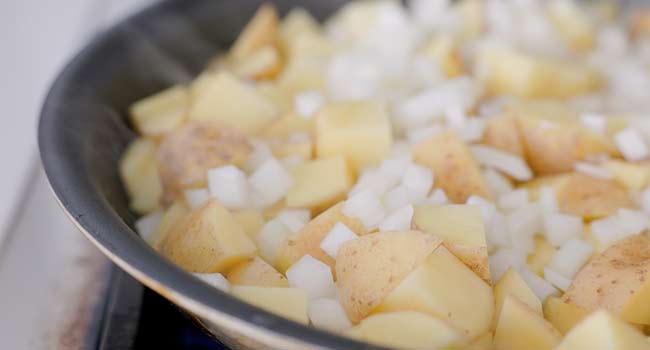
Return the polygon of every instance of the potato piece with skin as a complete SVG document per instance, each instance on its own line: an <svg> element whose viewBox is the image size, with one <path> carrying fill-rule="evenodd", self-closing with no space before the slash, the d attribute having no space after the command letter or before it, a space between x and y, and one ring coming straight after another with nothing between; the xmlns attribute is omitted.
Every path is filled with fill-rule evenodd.
<svg viewBox="0 0 650 350"><path fill-rule="evenodd" d="M624 320L632 323L650 325L650 240L643 235L634 235L620 241L593 258L582 268L574 278L570 287L561 299L565 302L590 311L603 308Z"/></svg>
<svg viewBox="0 0 650 350"><path fill-rule="evenodd" d="M595 156L604 154L617 157L618 152L612 140L606 136L595 133L578 122L577 112L561 103L545 101L530 101L513 105L506 108L506 113L515 119L522 142L525 157L530 167L538 174L551 174L572 171L575 162Z"/></svg>
<svg viewBox="0 0 650 350"><path fill-rule="evenodd" d="M300 92L307 91L323 91L326 85L327 60L317 57L305 56L291 57L286 64L282 72L276 80L279 88L287 95L292 96Z"/></svg>
<svg viewBox="0 0 650 350"><path fill-rule="evenodd" d="M138 132L144 135L153 136L158 136L174 130L182 124L186 118L189 105L189 92L187 87L178 85L170 88L138 101L130 107L129 112L131 121Z"/></svg>
<svg viewBox="0 0 650 350"><path fill-rule="evenodd" d="M233 218L239 223L246 234L250 238L254 241L256 240L258 234L265 223L265 219L263 214L261 211L254 209L243 209L243 210L232 211Z"/></svg>
<svg viewBox="0 0 650 350"><path fill-rule="evenodd" d="M561 334L548 322L540 315L534 311L524 303L512 296L507 296L505 300L496 326L494 338L495 348L502 350L518 350L523 349L546 350L554 349L561 339Z"/></svg>
<svg viewBox="0 0 650 350"><path fill-rule="evenodd" d="M555 254L557 250L554 246L548 243L543 237L538 236L534 237L534 250L527 258L527 264L530 269L536 274L542 278L544 274L544 268L551 260Z"/></svg>
<svg viewBox="0 0 650 350"><path fill-rule="evenodd" d="M159 245L160 243L170 231L190 213L190 209L186 203L181 200L173 203L164 213L159 224L153 233L148 237L147 242L155 249L159 249Z"/></svg>
<svg viewBox="0 0 650 350"><path fill-rule="evenodd" d="M503 304L508 296L513 296L528 306L532 310L541 316L543 313L541 302L519 274L511 266L493 287L496 304L496 315L500 315Z"/></svg>
<svg viewBox="0 0 650 350"><path fill-rule="evenodd" d="M614 214L621 208L633 208L634 204L628 195L627 191L612 180L607 180L595 178L578 172L569 175L566 181L556 193L558 203L560 211L569 214L580 216L587 220L601 218Z"/></svg>
<svg viewBox="0 0 650 350"><path fill-rule="evenodd" d="M227 209L213 199L198 210L188 215L169 232L160 243L160 252L165 256L189 272L206 273L224 272L240 262L255 256L256 249L255 245L246 234Z"/></svg>
<svg viewBox="0 0 650 350"><path fill-rule="evenodd" d="M253 54L261 48L274 44L279 24L278 16L275 7L269 3L265 3L260 6L253 17L239 35L237 39L231 48L229 54L229 59L233 60L241 60Z"/></svg>
<svg viewBox="0 0 650 350"><path fill-rule="evenodd" d="M390 293L440 245L442 241L434 236L417 231L408 231L404 232L382 232L365 236L345 243L341 246L337 254L336 265L337 286L341 303L351 321L356 324L373 311L380 311L375 308L381 304ZM392 309L387 311L399 311L399 309Z"/></svg>
<svg viewBox="0 0 650 350"><path fill-rule="evenodd" d="M512 115L504 114L490 119L487 121L483 136L483 143L487 145L518 156L522 156L524 155L522 142L516 122L515 118Z"/></svg>
<svg viewBox="0 0 650 350"><path fill-rule="evenodd" d="M308 311L308 296L306 291L296 288L269 287L249 286L233 286L231 294L244 301L278 315L306 325L309 324Z"/></svg>
<svg viewBox="0 0 650 350"><path fill-rule="evenodd" d="M204 187L208 184L206 174L209 169L230 164L241 164L248 156L252 150L252 146L244 135L234 129L207 122L192 122L167 135L162 141L157 152L160 176L164 189L163 204L170 204L184 189Z"/></svg>
<svg viewBox="0 0 650 350"><path fill-rule="evenodd" d="M286 197L287 206L291 208L306 208L317 211L327 208L333 204L345 199L348 191L353 186L353 178L344 158L340 156L336 157L322 158L304 163L296 167L292 172L294 180L294 185L289 190Z"/></svg>
<svg viewBox="0 0 650 350"><path fill-rule="evenodd" d="M482 212L478 206L464 205L445 205L441 206L427 205L415 205L412 221L416 228L424 232L431 233L444 240L444 245L466 265L487 283L492 284L489 268L488 255Z"/></svg>
<svg viewBox="0 0 650 350"><path fill-rule="evenodd" d="M493 332L486 332L486 333L474 339L465 349L468 350L494 350L493 341Z"/></svg>
<svg viewBox="0 0 650 350"><path fill-rule="evenodd" d="M560 344L558 345L557 350L582 350L586 349L611 350L650 350L650 343L645 335L631 326L605 311L601 310L594 313L582 321L568 333Z"/></svg>
<svg viewBox="0 0 650 350"><path fill-rule="evenodd" d="M119 169L119 174L130 200L130 208L140 214L144 214L152 212L158 209L160 205L160 201L163 195L163 185L160 177L158 173L158 162L156 158L157 146L153 141L141 137L130 144L120 160Z"/></svg>
<svg viewBox="0 0 650 350"><path fill-rule="evenodd" d="M262 259L258 257L252 259L238 264L227 272L226 277L231 284L236 285L242 285L268 287L290 287L287 278Z"/></svg>
<svg viewBox="0 0 650 350"><path fill-rule="evenodd" d="M357 101L353 102L343 102L328 104L319 111L316 117L316 151L318 157L343 156L354 171L359 171L365 167L378 164L389 154L392 143L391 125L386 106L380 103L368 101Z"/></svg>
<svg viewBox="0 0 650 350"><path fill-rule="evenodd" d="M243 78L260 80L273 79L281 72L283 63L280 54L276 48L271 46L267 46L262 48L261 48L251 55L239 60L230 63L230 69L238 76Z"/></svg>
<svg viewBox="0 0 650 350"><path fill-rule="evenodd" d="M437 63L441 70L447 78L452 78L463 74L465 70L461 59L458 45L450 35L439 35L431 38L419 49L419 54L432 60Z"/></svg>
<svg viewBox="0 0 650 350"><path fill-rule="evenodd" d="M564 334L568 333L571 329L589 314L589 311L578 307L574 305L563 302L560 298L552 296L547 298L543 305L544 316L560 333Z"/></svg>
<svg viewBox="0 0 650 350"><path fill-rule="evenodd" d="M366 230L362 223L359 219L346 216L342 211L343 203L338 203L325 211L313 219L308 223L298 232L291 236L282 246L279 251L277 262L277 267L281 272L285 272L291 265L307 254L327 264L334 270L335 264L334 260L325 252L320 247L321 242L338 222L345 224L351 230L360 236L367 234Z"/></svg>
<svg viewBox="0 0 650 350"><path fill-rule="evenodd" d="M491 198L488 188L479 166L465 143L452 131L442 131L431 138L416 145L413 150L413 157L415 162L428 167L433 171L435 178L434 187L443 189L452 203L464 203L473 194L489 199Z"/></svg>
<svg viewBox="0 0 650 350"><path fill-rule="evenodd" d="M458 348L468 344L469 340L463 333L438 319L422 313L410 311L403 311L372 315L366 318L358 325L347 331L346 335L355 339L372 343L377 345L400 349L427 350L451 347Z"/></svg>
<svg viewBox="0 0 650 350"><path fill-rule="evenodd" d="M474 338L485 333L491 328L494 315L494 299L492 288L476 275L442 245L441 245L421 263L392 290L388 289L388 294L378 306L371 311L375 313L410 310L426 313L447 322L464 333L470 338ZM337 260L337 272L340 264Z"/></svg>
<svg viewBox="0 0 650 350"><path fill-rule="evenodd" d="M320 25L315 18L313 18L309 12L302 8L294 8L285 16L280 25L279 34L280 42L284 49L288 51L291 46L297 39L299 37L306 34L319 34L321 31Z"/></svg>
<svg viewBox="0 0 650 350"><path fill-rule="evenodd" d="M315 121L312 119L306 119L292 111L292 112L287 113L282 117L274 121L269 127L264 130L263 135L270 138L285 138L296 133L306 133L310 135L314 135Z"/></svg>
<svg viewBox="0 0 650 350"><path fill-rule="evenodd" d="M242 133L251 134L256 134L272 123L280 113L275 104L254 88L245 84L245 82L225 71L220 71L208 77L197 96L191 105L188 118L195 121L210 121L239 129Z"/></svg>

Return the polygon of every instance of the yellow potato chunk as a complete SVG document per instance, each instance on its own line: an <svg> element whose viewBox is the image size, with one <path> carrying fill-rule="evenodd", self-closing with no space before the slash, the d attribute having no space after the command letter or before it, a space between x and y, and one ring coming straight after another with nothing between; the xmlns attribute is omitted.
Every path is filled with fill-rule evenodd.
<svg viewBox="0 0 650 350"><path fill-rule="evenodd" d="M595 31L587 13L576 3L571 1L558 0L548 1L547 12L548 18L558 34L570 47L578 51L584 52L592 49L595 43Z"/></svg>
<svg viewBox="0 0 650 350"><path fill-rule="evenodd" d="M315 123L313 119L307 119L294 112L290 112L277 119L264 130L263 135L270 138L285 138L296 133L305 133L312 135L314 131L314 127Z"/></svg>
<svg viewBox="0 0 650 350"><path fill-rule="evenodd" d="M443 246L439 246L412 272L407 276L388 294L380 305L374 309L372 313L410 310L426 313L447 322L464 333L471 338L484 334L490 329L494 315L494 300L492 288L475 274ZM337 260L337 271L339 270Z"/></svg>
<svg viewBox="0 0 650 350"><path fill-rule="evenodd" d="M523 98L566 98L587 93L598 89L602 83L598 72L584 64L563 62L537 57L503 47L490 47L479 51L477 61L476 71L486 87L486 91L489 96L510 95Z"/></svg>
<svg viewBox="0 0 650 350"><path fill-rule="evenodd" d="M455 203L464 203L473 194L489 199L491 197L479 166L465 143L452 131L446 131L437 134L431 138L418 144L414 147L413 154L414 161L432 169L435 177L434 187L443 189L450 200Z"/></svg>
<svg viewBox="0 0 650 350"><path fill-rule="evenodd" d="M536 236L534 239L534 250L527 258L527 264L530 269L539 276L543 278L543 271L546 266L551 260L555 254L557 249L552 245L546 241L543 237Z"/></svg>
<svg viewBox="0 0 650 350"><path fill-rule="evenodd" d="M230 73L222 71L216 73L205 82L203 88L191 105L189 115L189 120L210 121L234 127L247 134L254 134L259 132L277 118L279 112L274 103L261 94L252 87L248 86Z"/></svg>
<svg viewBox="0 0 650 350"><path fill-rule="evenodd" d="M560 210L565 213L581 216L586 219L595 219L605 217L613 214L621 208L633 208L634 204L628 195L627 191L612 180L607 180L595 178L581 173L571 173L556 194Z"/></svg>
<svg viewBox="0 0 650 350"><path fill-rule="evenodd" d="M327 61L320 58L307 55L302 56L291 57L286 64L282 73L278 76L277 81L279 88L286 94L290 96L305 91L323 91L326 85Z"/></svg>
<svg viewBox="0 0 650 350"><path fill-rule="evenodd" d="M563 302L560 298L552 296L547 298L543 306L544 316L561 334L566 334L578 323L590 313L586 310L578 307L574 305Z"/></svg>
<svg viewBox="0 0 650 350"><path fill-rule="evenodd" d="M232 216L229 211L215 200L211 200L200 209L188 215L169 232L160 243L160 252L165 256L189 272L206 273L224 272L233 266L240 262L254 257L256 250L255 245Z"/></svg>
<svg viewBox="0 0 650 350"><path fill-rule="evenodd" d="M232 212L233 217L240 225L246 234L250 238L255 241L258 234L265 223L265 219L263 214L261 211L253 209L245 209Z"/></svg>
<svg viewBox="0 0 650 350"><path fill-rule="evenodd" d="M495 347L501 350L519 350L523 349L540 350L552 350L561 341L561 334L549 323L540 315L534 311L524 303L512 296L507 296L503 304L498 320L495 331L494 339Z"/></svg>
<svg viewBox="0 0 650 350"><path fill-rule="evenodd" d="M520 136L515 118L511 115L503 114L488 120L485 129L482 143L487 145L515 155L522 156L524 155L523 144Z"/></svg>
<svg viewBox="0 0 650 350"><path fill-rule="evenodd" d="M184 201L176 201L164 212L160 222L154 231L146 240L150 245L156 249L158 249L161 241L162 241L169 231L185 217L190 213L190 209Z"/></svg>
<svg viewBox="0 0 650 350"><path fill-rule="evenodd" d="M580 270L562 299L566 303L572 304L589 311L604 308L626 321L633 323L646 325L650 324L650 240L643 235L635 235L620 241L593 258Z"/></svg>
<svg viewBox="0 0 650 350"><path fill-rule="evenodd" d="M447 78L452 78L463 74L465 70L460 55L458 45L450 35L439 35L431 38L420 48L420 54L432 60L437 63L441 70Z"/></svg>
<svg viewBox="0 0 650 350"><path fill-rule="evenodd" d="M119 169L120 176L130 200L130 208L140 214L144 214L152 212L159 208L163 192L163 188L160 177L158 173L158 162L156 156L156 144L152 141L144 138L140 138L131 143L120 160Z"/></svg>
<svg viewBox="0 0 650 350"><path fill-rule="evenodd" d="M368 166L378 164L388 155L392 144L391 123L385 106L381 104L367 101L368 102L345 102L330 104L320 110L316 118L316 151L318 157L343 156L354 170L358 171Z"/></svg>
<svg viewBox="0 0 650 350"><path fill-rule="evenodd" d="M372 315L366 318L358 325L346 332L347 335L355 339L393 348L413 350L425 350L451 347L458 348L468 344L468 339L463 333L441 320L422 313L410 311L402 311Z"/></svg>
<svg viewBox="0 0 650 350"><path fill-rule="evenodd" d="M605 311L598 311L586 318L570 331L558 346L556 350L582 350L586 349L611 350L646 350L650 349L650 343L645 335L630 325L618 319Z"/></svg>
<svg viewBox="0 0 650 350"><path fill-rule="evenodd" d="M266 287L289 287L289 284L285 276L280 273L262 259L256 256L255 258L238 264L227 272L226 277L231 284L236 285L242 285Z"/></svg>
<svg viewBox="0 0 650 350"><path fill-rule="evenodd" d="M525 304L538 314L541 316L543 314L541 301L539 299L530 288L516 270L511 267L506 271L493 288L496 304L496 315L500 315L503 304L508 296L513 296Z"/></svg>
<svg viewBox="0 0 650 350"><path fill-rule="evenodd" d="M275 9L272 5L266 3L261 5L251 20L242 31L230 50L229 54L231 60L239 60L244 59L264 47L274 44L279 21L277 13Z"/></svg>
<svg viewBox="0 0 650 350"><path fill-rule="evenodd" d="M414 213L412 221L416 228L425 232L433 234L444 240L444 245L466 265L487 283L492 284L489 270L488 253L482 214L479 207L467 205L445 205L441 206L427 205L417 205L414 209Z"/></svg>
<svg viewBox="0 0 650 350"><path fill-rule="evenodd" d="M282 246L278 255L277 264L278 269L282 272L286 271L291 265L307 254L327 264L334 270L334 260L320 248L321 242L328 234L337 223L341 222L358 235L365 235L367 231L359 219L346 216L342 211L343 202L331 207L313 219L299 231L290 237Z"/></svg>
<svg viewBox="0 0 650 350"><path fill-rule="evenodd" d="M245 78L261 80L266 79L272 79L278 75L282 68L282 60L280 54L276 48L272 46L267 46L258 50L251 55L231 63L230 67L235 74L240 77Z"/></svg>
<svg viewBox="0 0 650 350"><path fill-rule="evenodd" d="M309 324L308 311L308 296L306 291L296 288L269 287L249 286L234 286L232 289L232 294L242 300L266 310L294 321L305 324Z"/></svg>
<svg viewBox="0 0 650 350"><path fill-rule="evenodd" d="M291 47L298 40L298 38L304 35L318 35L321 31L320 26L316 19L314 19L308 11L302 8L293 8L284 18L280 24L279 35L280 41L283 47L289 52Z"/></svg>
<svg viewBox="0 0 650 350"><path fill-rule="evenodd" d="M633 163L621 160L612 159L607 161L602 164L603 167L611 171L614 175L614 180L629 190L639 191L647 187L650 181L650 164L646 163Z"/></svg>
<svg viewBox="0 0 650 350"><path fill-rule="evenodd" d="M189 103L189 93L187 88L183 86L175 86L141 100L132 105L129 111L131 121L138 132L144 135L151 136L157 136L172 131L182 124L187 115Z"/></svg>
<svg viewBox="0 0 650 350"><path fill-rule="evenodd" d="M272 146L272 151L275 156L280 159L287 157L295 156L299 156L302 160L308 160L312 158L313 149L312 144L310 140L299 141L292 141L280 143Z"/></svg>
<svg viewBox="0 0 650 350"><path fill-rule="evenodd" d="M494 350L493 341L493 333L491 332L486 332L486 333L474 339L468 347L466 347L466 350Z"/></svg>
<svg viewBox="0 0 650 350"><path fill-rule="evenodd" d="M336 261L336 275L340 301L351 321L356 324L373 311L380 311L375 308L386 300L384 299L415 269L443 242L434 236L416 231L404 232L382 232L365 236L345 243L339 248ZM382 311L398 311L403 310L398 308L387 308ZM485 303L492 306L492 298Z"/></svg>
<svg viewBox="0 0 650 350"><path fill-rule="evenodd" d="M288 207L299 208L306 208L314 210L318 210L326 208L333 204L345 199L347 192L352 187L352 176L343 157L339 157L323 158L307 162L297 166L292 172L294 180L294 184L288 192L286 199Z"/></svg>

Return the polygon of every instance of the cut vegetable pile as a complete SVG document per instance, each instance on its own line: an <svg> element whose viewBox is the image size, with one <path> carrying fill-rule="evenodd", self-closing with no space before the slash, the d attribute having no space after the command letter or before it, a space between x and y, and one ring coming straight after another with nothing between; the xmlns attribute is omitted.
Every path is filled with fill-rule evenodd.
<svg viewBox="0 0 650 350"><path fill-rule="evenodd" d="M145 241L167 258L214 287L286 318L359 340L400 349L480 349L515 350L650 349L650 154L650 10L626 14L610 2L475 0L411 0L404 6L398 1L360 1L347 4L321 26L306 10L294 9L281 20L272 5L262 5L226 55L219 56L191 84L175 86L137 102L130 110L131 122L140 135L125 152L119 169L134 211L143 216L134 225Z"/></svg>

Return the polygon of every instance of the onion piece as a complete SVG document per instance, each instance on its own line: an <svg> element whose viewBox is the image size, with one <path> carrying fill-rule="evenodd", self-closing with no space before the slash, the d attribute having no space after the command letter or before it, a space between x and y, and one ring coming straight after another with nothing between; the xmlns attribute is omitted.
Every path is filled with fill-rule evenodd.
<svg viewBox="0 0 650 350"><path fill-rule="evenodd" d="M320 244L320 248L330 256L335 259L340 246L344 243L354 239L358 238L358 235L342 222L337 222L329 232L323 239Z"/></svg>
<svg viewBox="0 0 650 350"><path fill-rule="evenodd" d="M349 329L352 325L339 301L331 298L321 298L319 299L311 300L308 305L308 313L312 324L317 328L327 330L333 332L341 332Z"/></svg>
<svg viewBox="0 0 650 350"><path fill-rule="evenodd" d="M414 212L414 208L413 205L407 205L389 214L379 225L379 231L406 231L411 229L411 225Z"/></svg>
<svg viewBox="0 0 650 350"><path fill-rule="evenodd" d="M286 276L291 286L307 291L310 299L315 299L334 296L336 295L336 290L331 270L328 265L314 258L310 255L305 255L291 266L286 272Z"/></svg>
<svg viewBox="0 0 650 350"><path fill-rule="evenodd" d="M555 254L547 266L549 268L568 279L572 279L590 258L593 252L593 248L591 244L583 240L577 238L573 238L562 245Z"/></svg>
<svg viewBox="0 0 650 350"><path fill-rule="evenodd" d="M227 279L223 275L219 273L194 273L192 274L208 284L222 291L227 292L231 291L231 285Z"/></svg>
<svg viewBox="0 0 650 350"><path fill-rule="evenodd" d="M154 232L162 220L163 214L160 210L141 217L135 221L134 225L136 229L136 231L144 240L148 240Z"/></svg>
<svg viewBox="0 0 650 350"><path fill-rule="evenodd" d="M533 175L532 171L528 166L524 159L518 156L513 155L495 148L483 145L475 145L470 147L473 154L477 161L485 166L497 169L507 174L520 181L526 181L532 179Z"/></svg>
<svg viewBox="0 0 650 350"><path fill-rule="evenodd" d="M229 165L208 170L207 175L209 192L213 197L217 198L219 202L227 208L232 209L241 209L249 206L249 194L250 190L245 173L235 166Z"/></svg>
<svg viewBox="0 0 650 350"><path fill-rule="evenodd" d="M193 211L197 210L207 203L211 198L210 193L208 189L189 189L184 191L184 196L186 201L190 207Z"/></svg>
<svg viewBox="0 0 650 350"><path fill-rule="evenodd" d="M650 151L642 136L638 130L629 127L614 135L614 140L619 150L625 159L629 161L634 161L646 158L650 155Z"/></svg>

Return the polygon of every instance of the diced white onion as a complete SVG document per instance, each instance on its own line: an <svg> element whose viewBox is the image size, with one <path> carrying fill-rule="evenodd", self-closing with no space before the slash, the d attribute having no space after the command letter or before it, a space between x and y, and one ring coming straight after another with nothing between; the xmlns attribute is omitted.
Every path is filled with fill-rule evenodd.
<svg viewBox="0 0 650 350"><path fill-rule="evenodd" d="M137 232L144 240L148 240L149 238L154 232L160 223L161 219L162 219L163 213L159 211L154 212L141 217L137 220L136 220L134 224Z"/></svg>
<svg viewBox="0 0 650 350"><path fill-rule="evenodd" d="M333 227L320 243L320 248L330 256L335 259L338 251L342 244L351 240L358 238L357 234L342 222L337 222Z"/></svg>
<svg viewBox="0 0 650 350"><path fill-rule="evenodd" d="M604 246L609 246L617 241L632 235L639 233L649 227L647 213L643 212L626 209L620 209L617 213L608 217L601 219L592 221L590 224L591 231L595 238Z"/></svg>
<svg viewBox="0 0 650 350"><path fill-rule="evenodd" d="M487 168L483 173L485 179L489 190L492 194L498 197L514 190L512 183L504 176L499 172L495 170Z"/></svg>
<svg viewBox="0 0 650 350"><path fill-rule="evenodd" d="M193 211L199 209L209 201L211 197L210 193L208 189L190 189L184 191L184 196L186 201L190 207Z"/></svg>
<svg viewBox="0 0 650 350"><path fill-rule="evenodd" d="M221 204L230 209L239 209L249 207L249 185L245 173L235 166L229 165L227 166L211 169L207 173L209 191L211 195L218 199Z"/></svg>
<svg viewBox="0 0 650 350"><path fill-rule="evenodd" d="M448 198L443 189L437 188L439 189L434 189L430 195L422 202L424 203L434 205L442 205L448 203Z"/></svg>
<svg viewBox="0 0 650 350"><path fill-rule="evenodd" d="M324 105L325 101L325 97L321 93L317 91L306 91L297 94L294 98L294 108L299 115L307 119L311 119L320 109Z"/></svg>
<svg viewBox="0 0 650 350"><path fill-rule="evenodd" d="M606 130L607 123L606 118L604 115L592 113L584 113L580 115L580 120L583 125L593 131L601 134L605 134Z"/></svg>
<svg viewBox="0 0 650 350"><path fill-rule="evenodd" d="M483 145L475 145L470 147L475 158L482 164L488 167L494 168L507 174L520 181L526 181L532 179L533 173L523 158L502 151L495 148Z"/></svg>
<svg viewBox="0 0 650 350"><path fill-rule="evenodd" d="M407 134L407 139L413 144L419 143L428 139L432 137L438 133L442 131L442 126L436 124L426 127L419 127L409 130Z"/></svg>
<svg viewBox="0 0 650 350"><path fill-rule="evenodd" d="M532 252L534 249L534 243L533 238L535 234L541 232L542 226L541 211L539 205L535 204L528 204L514 211L506 216L507 227L510 236L510 240L514 248L519 249L523 252L528 253Z"/></svg>
<svg viewBox="0 0 650 350"><path fill-rule="evenodd" d="M193 275L210 285L225 292L229 292L231 288L231 284L229 282L222 274L218 273L193 273Z"/></svg>
<svg viewBox="0 0 650 350"><path fill-rule="evenodd" d="M550 283L544 279L543 279L527 268L523 268L519 270L521 276L538 298L543 302L550 296L558 294L558 290Z"/></svg>
<svg viewBox="0 0 650 350"><path fill-rule="evenodd" d="M481 209L484 221L488 223L493 214L495 214L497 210L495 205L491 202L477 195L471 195L466 202L467 205L476 205Z"/></svg>
<svg viewBox="0 0 650 350"><path fill-rule="evenodd" d="M644 159L650 155L650 151L642 136L638 130L629 127L615 134L614 139L618 149L626 160L633 161Z"/></svg>
<svg viewBox="0 0 650 350"><path fill-rule="evenodd" d="M383 220L379 226L379 231L405 231L411 229L411 225L412 219L414 213L414 209L412 205L407 205L395 211L390 214Z"/></svg>
<svg viewBox="0 0 650 350"><path fill-rule="evenodd" d="M471 143L480 141L483 137L486 124L484 119L476 118L470 118L465 121L464 125L456 130L461 139L462 139L466 142Z"/></svg>
<svg viewBox="0 0 650 350"><path fill-rule="evenodd" d="M581 217L565 214L556 213L554 214L548 214L544 215L544 230L545 236L548 242L557 247L562 245L573 238L577 238L582 234L583 228L583 222Z"/></svg>
<svg viewBox="0 0 650 350"><path fill-rule="evenodd" d="M506 218L502 213L496 212L486 221L486 241L490 247L496 247L501 248L510 247L512 244L508 231Z"/></svg>
<svg viewBox="0 0 650 350"><path fill-rule="evenodd" d="M585 162L578 162L574 164L574 169L579 172L591 177L608 180L614 178L614 174L609 170L600 166L595 165Z"/></svg>
<svg viewBox="0 0 650 350"><path fill-rule="evenodd" d="M289 230L295 233L302 229L309 221L311 217L310 211L306 209L285 209L278 214L276 218L282 222Z"/></svg>
<svg viewBox="0 0 650 350"><path fill-rule="evenodd" d="M331 270L328 265L314 258L310 255L305 255L291 266L286 272L286 276L288 281L291 286L305 290L308 294L310 299L316 299L326 297L331 297L336 295L336 290Z"/></svg>
<svg viewBox="0 0 650 350"><path fill-rule="evenodd" d="M497 203L500 208L504 210L509 211L515 210L524 206L529 203L529 194L527 189L522 188L504 194L498 197Z"/></svg>
<svg viewBox="0 0 650 350"><path fill-rule="evenodd" d="M382 201L387 212L392 212L411 203L412 203L410 194L408 190L403 186L397 186L389 191L385 194Z"/></svg>
<svg viewBox="0 0 650 350"><path fill-rule="evenodd" d="M406 169L401 184L408 192L412 200L424 199L428 194L434 182L432 170L428 168L417 164L410 164Z"/></svg>
<svg viewBox="0 0 650 350"><path fill-rule="evenodd" d="M268 262L272 264L276 261L280 249L282 245L292 233L290 229L285 226L280 220L274 219L267 222L262 228L257 238L258 246L260 252L260 256Z"/></svg>
<svg viewBox="0 0 650 350"><path fill-rule="evenodd" d="M360 219L364 226L368 229L373 229L381 222L386 214L383 206L378 197L372 191L365 190L352 196L345 201L343 207L343 213L348 216Z"/></svg>
<svg viewBox="0 0 650 350"><path fill-rule="evenodd" d="M573 238L562 245L555 254L547 266L549 268L568 279L572 279L590 258L593 252L593 248L591 244L583 240L577 238Z"/></svg>
<svg viewBox="0 0 650 350"><path fill-rule="evenodd" d="M500 279L503 274L509 269L507 268L513 267L518 270L525 266L526 256L524 253L517 251L513 249L500 249L490 256L489 259L491 277L492 281L496 281Z"/></svg>
<svg viewBox="0 0 650 350"><path fill-rule="evenodd" d="M541 207L543 212L546 214L554 213L558 211L558 206L555 191L552 187L544 186L539 189L539 197L538 202Z"/></svg>
<svg viewBox="0 0 650 350"><path fill-rule="evenodd" d="M568 290L570 286L572 281L553 270L547 267L544 270L544 279L550 283L555 287L559 289L564 292Z"/></svg>
<svg viewBox="0 0 650 350"><path fill-rule="evenodd" d="M256 169L249 179L249 181L255 191L256 198L254 204L265 207L273 204L284 197L293 184L293 179L291 175L283 166L279 161L274 158L269 158Z"/></svg>
<svg viewBox="0 0 650 350"><path fill-rule="evenodd" d="M333 332L341 332L349 329L352 325L339 301L331 298L321 298L319 299L311 300L308 305L308 313L312 324L317 328L327 330Z"/></svg>
<svg viewBox="0 0 650 350"><path fill-rule="evenodd" d="M257 140L252 140L253 146L254 146L253 150L247 159L245 163L243 168L247 173L251 173L260 167L264 162L273 157L272 151L267 143L263 141Z"/></svg>

